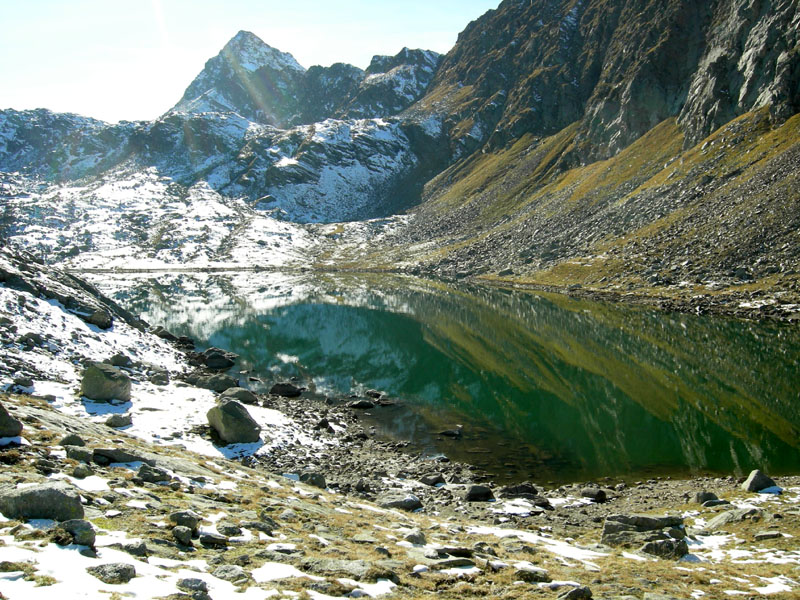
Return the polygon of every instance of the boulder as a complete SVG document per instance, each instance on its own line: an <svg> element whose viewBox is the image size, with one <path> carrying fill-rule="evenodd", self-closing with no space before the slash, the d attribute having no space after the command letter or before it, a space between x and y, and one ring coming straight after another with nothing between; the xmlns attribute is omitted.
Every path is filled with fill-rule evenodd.
<svg viewBox="0 0 800 600"><path fill-rule="evenodd" d="M103 330L106 330L111 328L113 324L113 319L111 314L107 311L103 309L96 309L86 320L88 323L94 325Z"/></svg>
<svg viewBox="0 0 800 600"><path fill-rule="evenodd" d="M167 471L158 467L153 467L144 463L139 469L136 475L145 482L150 483L157 483L170 481L171 477Z"/></svg>
<svg viewBox="0 0 800 600"><path fill-rule="evenodd" d="M519 580L531 583L545 583L553 581L546 570L535 566L532 564L525 562L520 562L515 565L514 577Z"/></svg>
<svg viewBox="0 0 800 600"><path fill-rule="evenodd" d="M592 600L593 594L590 588L583 586L565 590L558 595L557 600Z"/></svg>
<svg viewBox="0 0 800 600"><path fill-rule="evenodd" d="M208 586L206 582L198 578L182 578L176 584L177 588L183 591L192 593L192 597L195 598L197 593L204 594L208 592Z"/></svg>
<svg viewBox="0 0 800 600"><path fill-rule="evenodd" d="M148 456L141 454L117 448L97 448L92 451L92 461L99 465L104 466L114 463L124 463L122 464L141 462L155 467L156 462L152 455Z"/></svg>
<svg viewBox="0 0 800 600"><path fill-rule="evenodd" d="M441 473L436 474L427 475L420 478L420 482L426 485L431 486L435 486L439 485L446 484L446 481L444 477Z"/></svg>
<svg viewBox="0 0 800 600"><path fill-rule="evenodd" d="M192 510L184 510L172 513L169 517L170 521L174 523L178 526L188 527L193 534L197 532L199 521L200 523L200 516Z"/></svg>
<svg viewBox="0 0 800 600"><path fill-rule="evenodd" d="M688 554L689 551L687 542L683 539L679 540L670 538L669 539L657 540L645 543L640 549L640 552L667 559L673 559L677 560Z"/></svg>
<svg viewBox="0 0 800 600"><path fill-rule="evenodd" d="M476 484L468 487L464 497L465 501L472 502L486 502L494 500L494 495L491 489L485 486Z"/></svg>
<svg viewBox="0 0 800 600"><path fill-rule="evenodd" d="M71 534L72 534L75 545L93 546L95 542L96 536L95 531L91 523L85 520L79 519L72 519L61 523L60 522L60 527Z"/></svg>
<svg viewBox="0 0 800 600"><path fill-rule="evenodd" d="M179 338L167 330L162 326L155 326L150 332L160 338L170 342L177 342Z"/></svg>
<svg viewBox="0 0 800 600"><path fill-rule="evenodd" d="M23 425L21 421L11 416L2 404L0 404L0 438L7 437L16 437L20 435L23 429Z"/></svg>
<svg viewBox="0 0 800 600"><path fill-rule="evenodd" d="M753 470L742 485L742 490L750 492L758 492L767 488L776 487L776 482L759 470Z"/></svg>
<svg viewBox="0 0 800 600"><path fill-rule="evenodd" d="M208 411L207 416L209 424L214 430L222 441L229 444L242 443L252 443L260 440L261 427L255 421L243 405L237 401L225 399Z"/></svg>
<svg viewBox="0 0 800 600"><path fill-rule="evenodd" d="M226 370L233 366L239 357L235 354L215 347L213 347L204 351L200 356L201 361L210 369L217 370Z"/></svg>
<svg viewBox="0 0 800 600"><path fill-rule="evenodd" d="M404 535L403 539L408 542L415 545L420 545L424 546L427 542L424 533L418 528L414 528L405 535Z"/></svg>
<svg viewBox="0 0 800 600"><path fill-rule="evenodd" d="M85 441L81 437L76 434L67 434L58 444L63 447L70 446L82 447L86 445Z"/></svg>
<svg viewBox="0 0 800 600"><path fill-rule="evenodd" d="M705 527L706 531L714 531L728 524L742 521L749 519L758 520L764 515L762 510L755 508L743 508L727 511L719 514L709 520Z"/></svg>
<svg viewBox="0 0 800 600"><path fill-rule="evenodd" d="M500 491L499 495L503 498L517 498L532 499L538 496L538 490L530 482L526 482L518 484L504 487Z"/></svg>
<svg viewBox="0 0 800 600"><path fill-rule="evenodd" d="M192 546L192 530L188 527L179 525L172 528L172 534L175 540L180 544L184 546Z"/></svg>
<svg viewBox="0 0 800 600"><path fill-rule="evenodd" d="M215 577L222 580L232 582L248 579L248 575L242 567L237 565L231 565L223 565L214 570L213 575Z"/></svg>
<svg viewBox="0 0 800 600"><path fill-rule="evenodd" d="M298 387L291 383L283 382L285 383L277 383L272 386L270 390L270 394L289 398L298 397L302 394L302 388Z"/></svg>
<svg viewBox="0 0 800 600"><path fill-rule="evenodd" d="M607 501L607 495L605 491L601 489L597 488L589 487L591 488L585 488L581 490L581 496L589 499L596 503L603 503Z"/></svg>
<svg viewBox="0 0 800 600"><path fill-rule="evenodd" d="M675 527L682 527L684 518L671 516L657 517L642 515L609 515L605 521L602 534L602 543L611 546L634 546L653 541L666 539L670 537L664 531Z"/></svg>
<svg viewBox="0 0 800 600"><path fill-rule="evenodd" d="M106 584L114 585L123 584L128 582L136 576L135 566L125 563L113 563L89 567L85 570Z"/></svg>
<svg viewBox="0 0 800 600"><path fill-rule="evenodd" d="M359 581L367 579L382 579L397 580L397 576L392 571L381 566L380 562L372 562L364 560L350 560L327 558L305 558L300 562L299 567L303 571L327 577L342 577L351 578Z"/></svg>
<svg viewBox="0 0 800 600"><path fill-rule="evenodd" d="M113 414L107 418L105 422L106 426L113 428L119 428L126 427L132 425L132 418L130 414Z"/></svg>
<svg viewBox="0 0 800 600"><path fill-rule="evenodd" d="M243 404L252 405L258 405L258 397L252 392L246 389L239 387L234 387L226 390L220 396L220 400L225 399L230 399L235 400Z"/></svg>
<svg viewBox="0 0 800 600"><path fill-rule="evenodd" d="M718 500L717 495L711 492L705 491L697 492L694 497L694 502L702 505L710 501L714 501Z"/></svg>
<svg viewBox="0 0 800 600"><path fill-rule="evenodd" d="M81 395L91 400L98 401L109 401L114 400L129 401L131 397L131 380L126 374L111 365L103 363L95 363L87 368L84 373L81 384Z"/></svg>
<svg viewBox="0 0 800 600"><path fill-rule="evenodd" d="M84 510L78 494L74 488L63 482L50 482L23 488L12 488L6 487L0 488L0 511L9 519L52 519L58 521L67 521L73 519L82 519L84 515Z"/></svg>
<svg viewBox="0 0 800 600"><path fill-rule="evenodd" d="M327 484L325 478L322 474L313 472L305 472L300 475L300 481L306 484L323 489L327 489Z"/></svg>
<svg viewBox="0 0 800 600"><path fill-rule="evenodd" d="M419 498L410 493L396 492L389 492L378 497L377 504L383 508L398 509L410 512L421 509L423 506Z"/></svg>
<svg viewBox="0 0 800 600"><path fill-rule="evenodd" d="M208 532L206 533L202 533L199 538L200 543L205 547L214 548L226 548L228 544L228 539L226 536L216 533Z"/></svg>
<svg viewBox="0 0 800 600"><path fill-rule="evenodd" d="M238 387L238 380L226 374L215 374L215 375L197 378L195 385L203 389L207 389L218 393L222 393L231 388Z"/></svg>
<svg viewBox="0 0 800 600"><path fill-rule="evenodd" d="M133 366L133 363L130 357L129 357L123 353L118 353L111 357L109 362L112 366L119 367L124 367L128 368Z"/></svg>
<svg viewBox="0 0 800 600"><path fill-rule="evenodd" d="M365 410L374 409L375 405L371 400L361 399L348 403L347 406L352 409Z"/></svg>
<svg viewBox="0 0 800 600"><path fill-rule="evenodd" d="M66 445L64 447L67 458L81 462L86 463L92 462L93 458L93 451L83 446L74 446Z"/></svg>

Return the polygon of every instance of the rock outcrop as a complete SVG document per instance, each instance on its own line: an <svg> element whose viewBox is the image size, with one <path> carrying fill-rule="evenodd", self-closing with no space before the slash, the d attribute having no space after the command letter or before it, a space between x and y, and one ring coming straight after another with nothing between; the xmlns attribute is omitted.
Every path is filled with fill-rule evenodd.
<svg viewBox="0 0 800 600"><path fill-rule="evenodd" d="M89 366L85 371L81 383L81 395L91 400L98 401L105 401L118 400L126 402L131 400L131 380L129 376L117 368L105 363L97 363Z"/></svg>
<svg viewBox="0 0 800 600"><path fill-rule="evenodd" d="M84 510L77 492L72 486L61 482L54 482L19 488L0 487L0 511L7 517L13 519L51 519L59 521L68 521L74 519L83 519Z"/></svg>
<svg viewBox="0 0 800 600"><path fill-rule="evenodd" d="M209 424L223 442L230 444L259 442L260 438L261 428L243 405L236 401L227 398L221 400L218 405L209 410L207 416Z"/></svg>

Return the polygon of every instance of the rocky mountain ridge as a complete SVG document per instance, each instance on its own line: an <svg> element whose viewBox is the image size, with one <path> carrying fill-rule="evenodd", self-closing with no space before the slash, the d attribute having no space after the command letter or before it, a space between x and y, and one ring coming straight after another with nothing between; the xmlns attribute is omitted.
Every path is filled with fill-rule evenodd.
<svg viewBox="0 0 800 600"><path fill-rule="evenodd" d="M73 116L36 111L4 111L0 117L0 171L20 174L4 177L8 204L6 220L20 223L11 233L24 243L26 231L59 232L33 208L55 196L34 191L58 180L81 194L80 178L136 179L152 168L183 198L198 186L207 186L241 217L225 226L230 235L256 218L325 223L386 217L414 207L410 223L392 247L358 244L360 252L345 251L348 264L371 268L400 268L463 276L513 274L514 281L610 287L614 268L623 268L624 285L642 287L643 281L662 290L682 282L715 283L743 269L769 287L776 283L757 274L792 273L799 266L791 251L776 262L769 245L748 242L748 253L733 252L729 243L713 265L688 266L686 246L667 249L669 275L629 244L631 226L656 228L688 215L682 208L687 197L698 207L723 181L727 189L745 190L756 175L772 204L744 209L746 214L792 214L798 198L788 183L795 164L791 119L800 107L799 9L797 0L649 1L507 0L466 28L447 56L405 49L394 57L376 57L366 71L347 65L302 69L294 59L242 31L203 69L177 106L153 123L105 124ZM779 247L791 247L791 232L774 231L780 221L759 219L755 228L741 221L737 236L774 238ZM702 245L726 235L721 223L710 219L698 230L690 220L681 230ZM576 276L570 264L615 255L595 278ZM128 215L135 201L117 196L118 212ZM123 253L131 241L124 232L110 246ZM715 139L728 157L706 151ZM152 207L159 212L168 202L164 196ZM627 265L635 265L634 277L624 276ZM101 250L91 243L77 253ZM627 201L633 191L644 204ZM648 157L645 144L659 144ZM542 210L546 219L529 217Z"/></svg>

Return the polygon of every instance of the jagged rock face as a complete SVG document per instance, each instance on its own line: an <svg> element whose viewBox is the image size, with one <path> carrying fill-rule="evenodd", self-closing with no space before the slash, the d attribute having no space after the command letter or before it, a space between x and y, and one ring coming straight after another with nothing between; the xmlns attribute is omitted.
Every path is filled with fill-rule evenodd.
<svg viewBox="0 0 800 600"><path fill-rule="evenodd" d="M125 122L113 126L101 121L72 114L56 114L44 109L22 111L6 110L0 112L0 171L7 172L25 171L33 175L56 181L65 181L99 173L126 158L130 152L128 141L131 134L139 125Z"/></svg>
<svg viewBox="0 0 800 600"><path fill-rule="evenodd" d="M297 103L296 92L306 70L289 54L281 52L267 45L252 33L240 31L222 50L218 55L207 62L204 69L186 90L183 97L170 112L235 112L249 120L283 126L295 114Z"/></svg>
<svg viewBox="0 0 800 600"><path fill-rule="evenodd" d="M345 103L356 94L365 76L365 72L361 69L352 65L341 63L337 63L329 67L315 66L308 69L303 80L300 95L299 115L294 119L294 124L305 124L323 121L341 111Z"/></svg>
<svg viewBox="0 0 800 600"><path fill-rule="evenodd" d="M441 55L435 52L405 48L395 56L375 56L366 72L366 76L344 110L339 115L346 118L366 118L395 115L406 109L421 97L427 89L442 59Z"/></svg>
<svg viewBox="0 0 800 600"><path fill-rule="evenodd" d="M404 49L395 56L376 56L366 72L352 65L338 63L328 67L315 66L305 71L290 54L281 52L267 45L252 33L241 31L231 40L218 55L207 62L204 69L187 89L181 101L167 113L236 113L249 121L281 127L288 127L319 122L332 118L373 118L393 116L407 108L423 95L432 79L441 57L435 52Z"/></svg>
<svg viewBox="0 0 800 600"><path fill-rule="evenodd" d="M498 146L523 134L550 135L580 120L576 163L613 155L666 118L678 116L686 130L688 142L696 141L738 115L772 102L784 117L797 111L800 56L797 51L798 3L763 0L689 0L610 2L561 0L508 0L467 27L441 66L428 92L430 97L447 98L447 110L451 112L451 138L458 154L471 151L488 140Z"/></svg>
<svg viewBox="0 0 800 600"><path fill-rule="evenodd" d="M680 120L687 132L687 143L696 143L711 131L723 125L744 112L760 106L770 105L775 116L782 121L800 110L800 3L771 0L743 0L745 1L720 3L710 23L709 41L690 83L686 104L680 114Z"/></svg>

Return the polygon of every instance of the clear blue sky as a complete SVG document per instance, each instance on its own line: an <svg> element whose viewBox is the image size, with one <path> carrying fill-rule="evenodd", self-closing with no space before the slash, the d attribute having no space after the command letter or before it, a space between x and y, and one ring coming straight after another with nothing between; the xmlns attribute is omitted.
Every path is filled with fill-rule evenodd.
<svg viewBox="0 0 800 600"><path fill-rule="evenodd" d="M347 62L365 68L374 54L395 54L404 46L447 52L468 23L499 4L501 0L53 0L0 0L0 108L24 109L42 107L61 112L73 112L110 121L155 118L176 103L197 72L240 30L250 30L273 47L292 53L303 66Z"/></svg>

